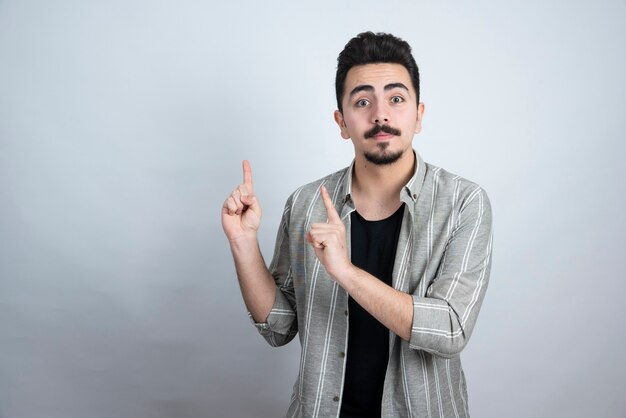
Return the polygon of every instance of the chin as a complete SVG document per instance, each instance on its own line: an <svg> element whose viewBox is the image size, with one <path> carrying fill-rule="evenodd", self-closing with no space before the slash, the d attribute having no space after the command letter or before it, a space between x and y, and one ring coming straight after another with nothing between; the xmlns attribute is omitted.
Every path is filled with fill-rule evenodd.
<svg viewBox="0 0 626 418"><path fill-rule="evenodd" d="M369 162L376 165L389 165L393 164L399 160L404 153L400 151L396 152L389 152L385 151L381 153L371 153L365 152L364 155L365 159Z"/></svg>

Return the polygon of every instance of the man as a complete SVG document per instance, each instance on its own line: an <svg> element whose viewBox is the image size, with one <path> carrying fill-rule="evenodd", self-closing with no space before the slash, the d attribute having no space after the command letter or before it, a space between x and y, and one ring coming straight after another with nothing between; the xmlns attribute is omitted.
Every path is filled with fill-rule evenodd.
<svg viewBox="0 0 626 418"><path fill-rule="evenodd" d="M274 257L268 270L260 252L256 234L261 218L261 206L253 190L250 163L243 161L244 182L223 202L222 223L230 244L244 301L261 335L274 347L288 343L298 332L302 348L300 370L287 413L287 417L469 417L466 386L459 355L470 337L486 290L491 262L491 209L486 193L477 185L423 161L412 149L413 135L420 132L425 107L419 100L419 74L408 43L391 35L366 32L350 40L338 58L336 89L338 110L334 114L342 138L353 141L355 160L346 168L296 190L287 201L277 237Z"/></svg>

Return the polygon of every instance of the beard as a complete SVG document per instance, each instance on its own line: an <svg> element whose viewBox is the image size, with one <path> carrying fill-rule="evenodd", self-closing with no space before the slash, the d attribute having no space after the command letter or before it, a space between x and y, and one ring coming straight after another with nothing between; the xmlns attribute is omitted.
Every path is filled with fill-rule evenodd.
<svg viewBox="0 0 626 418"><path fill-rule="evenodd" d="M381 143L377 145L380 152L364 152L364 156L366 160L373 164L378 165L389 165L394 163L399 160L402 155L402 151L390 152L386 150L390 144L387 143Z"/></svg>
<svg viewBox="0 0 626 418"><path fill-rule="evenodd" d="M366 160L376 165L387 165L392 164L399 160L402 155L402 151L392 152L388 152L386 151L389 145L388 143L379 143L377 147L381 151L376 153L370 152L365 152L364 156ZM401 131L388 125L377 125L365 133L363 138L368 139L373 137L379 133L383 132L397 136L401 136Z"/></svg>

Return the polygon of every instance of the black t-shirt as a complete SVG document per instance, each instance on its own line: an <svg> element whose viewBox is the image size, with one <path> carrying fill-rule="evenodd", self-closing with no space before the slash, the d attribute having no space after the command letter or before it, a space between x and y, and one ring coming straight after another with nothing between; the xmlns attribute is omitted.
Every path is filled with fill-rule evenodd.
<svg viewBox="0 0 626 418"><path fill-rule="evenodd" d="M383 387L389 354L389 330L349 297L349 321L348 344L344 385L340 418L365 417L380 417ZM391 286L395 256L404 210L404 204L389 218L377 221L367 221L354 211L351 216L351 256L353 264L371 274Z"/></svg>

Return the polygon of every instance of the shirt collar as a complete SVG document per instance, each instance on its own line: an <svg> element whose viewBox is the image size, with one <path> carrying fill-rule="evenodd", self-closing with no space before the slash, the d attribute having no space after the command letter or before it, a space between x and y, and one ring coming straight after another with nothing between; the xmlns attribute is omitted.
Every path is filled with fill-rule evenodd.
<svg viewBox="0 0 626 418"><path fill-rule="evenodd" d="M418 197L422 187L426 172L426 167L424 162L420 155L415 151L413 151L415 156L416 165L412 176L404 186L401 191L400 199L405 203L415 203ZM352 177L355 163L354 159L348 169L348 174L344 179L344 190L346 191L343 203L351 201L351 195Z"/></svg>

